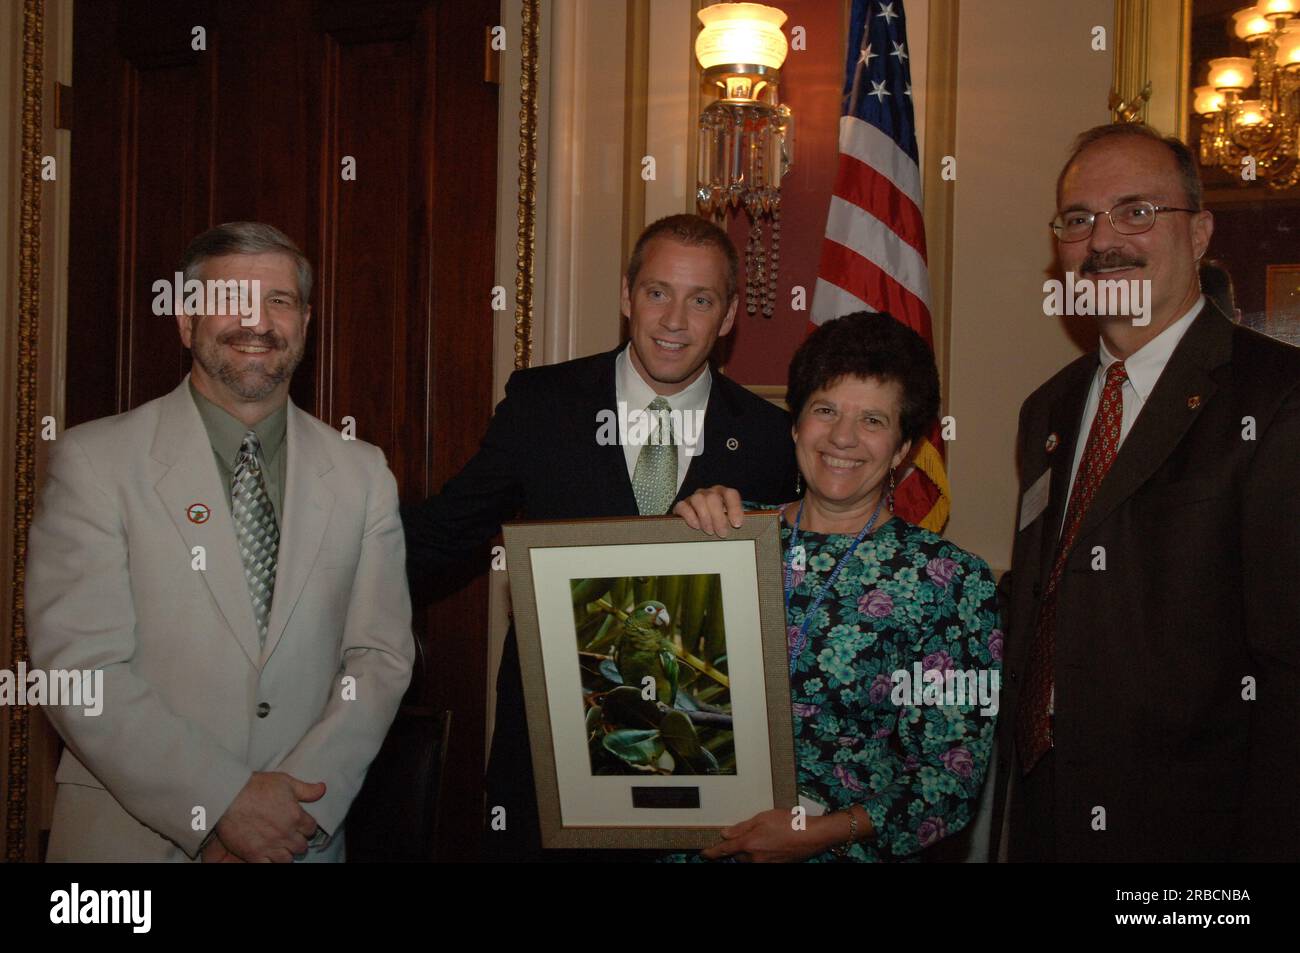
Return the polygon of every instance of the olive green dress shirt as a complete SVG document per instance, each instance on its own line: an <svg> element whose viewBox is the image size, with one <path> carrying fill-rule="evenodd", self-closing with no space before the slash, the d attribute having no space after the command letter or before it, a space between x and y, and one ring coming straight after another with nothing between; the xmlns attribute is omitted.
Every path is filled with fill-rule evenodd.
<svg viewBox="0 0 1300 953"><path fill-rule="evenodd" d="M283 524L283 501L287 455L284 449L287 421L287 401L265 418L250 428L198 392L191 379L190 391L208 435L221 478L228 506L231 502L231 488L235 465L245 433L250 429L256 433L261 445L263 474L278 524Z"/></svg>

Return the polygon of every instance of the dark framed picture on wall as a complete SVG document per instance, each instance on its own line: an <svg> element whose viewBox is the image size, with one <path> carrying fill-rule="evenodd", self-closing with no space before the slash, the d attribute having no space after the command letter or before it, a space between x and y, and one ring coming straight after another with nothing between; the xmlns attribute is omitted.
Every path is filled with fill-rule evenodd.
<svg viewBox="0 0 1300 953"><path fill-rule="evenodd" d="M1266 292L1266 331L1273 336L1300 346L1300 264L1267 265Z"/></svg>
<svg viewBox="0 0 1300 953"><path fill-rule="evenodd" d="M699 849L717 842L719 829L760 811L797 805L778 520L774 514L753 514L724 541L705 536L676 518L516 523L504 527L514 618L518 636L543 843L546 847Z"/></svg>

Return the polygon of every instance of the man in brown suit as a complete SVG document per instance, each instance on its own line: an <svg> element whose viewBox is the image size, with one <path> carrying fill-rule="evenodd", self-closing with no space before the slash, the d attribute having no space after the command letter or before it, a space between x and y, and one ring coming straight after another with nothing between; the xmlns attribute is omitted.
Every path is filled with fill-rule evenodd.
<svg viewBox="0 0 1300 953"><path fill-rule="evenodd" d="M992 847L1010 861L1196 861L1300 859L1300 400L1300 350L1234 325L1200 294L1196 268L1210 241L1213 219L1203 208L1195 162L1184 146L1141 125L1102 126L1082 134L1058 181L1056 232L1061 266L1082 282L1149 280L1144 314L1098 316L1099 347L1062 370L1025 401L1019 418L1021 501L1014 548Z"/></svg>

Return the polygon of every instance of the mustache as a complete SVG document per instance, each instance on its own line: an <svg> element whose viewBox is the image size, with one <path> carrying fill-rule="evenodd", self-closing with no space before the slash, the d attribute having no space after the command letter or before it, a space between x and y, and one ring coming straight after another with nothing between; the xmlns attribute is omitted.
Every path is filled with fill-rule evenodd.
<svg viewBox="0 0 1300 953"><path fill-rule="evenodd" d="M235 331L219 337L218 343L232 346L237 345L264 347L279 349L285 349L285 340L272 330L260 335L249 332L243 332Z"/></svg>
<svg viewBox="0 0 1300 953"><path fill-rule="evenodd" d="M1145 259L1133 257L1116 251L1112 251L1104 253L1089 253L1080 266L1080 273L1086 274L1104 269L1127 267L1144 267L1147 263Z"/></svg>

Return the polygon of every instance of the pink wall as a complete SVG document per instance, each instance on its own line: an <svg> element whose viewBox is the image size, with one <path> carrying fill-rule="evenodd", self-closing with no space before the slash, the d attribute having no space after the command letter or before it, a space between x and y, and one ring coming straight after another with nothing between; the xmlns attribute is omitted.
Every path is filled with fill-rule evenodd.
<svg viewBox="0 0 1300 953"><path fill-rule="evenodd" d="M787 37L796 25L806 30L807 50L791 50L782 70L781 101L791 106L795 120L794 164L783 182L779 280L775 315L770 319L746 313L742 278L741 300L736 325L727 343L721 344L718 354L728 376L744 384L785 385L789 360L806 335L823 233L838 160L837 145L845 50L844 4L820 0L781 0L780 7L790 16L785 25ZM743 257L751 223L742 209L729 214L728 229ZM805 311L791 310L791 288L801 285L806 291Z"/></svg>

